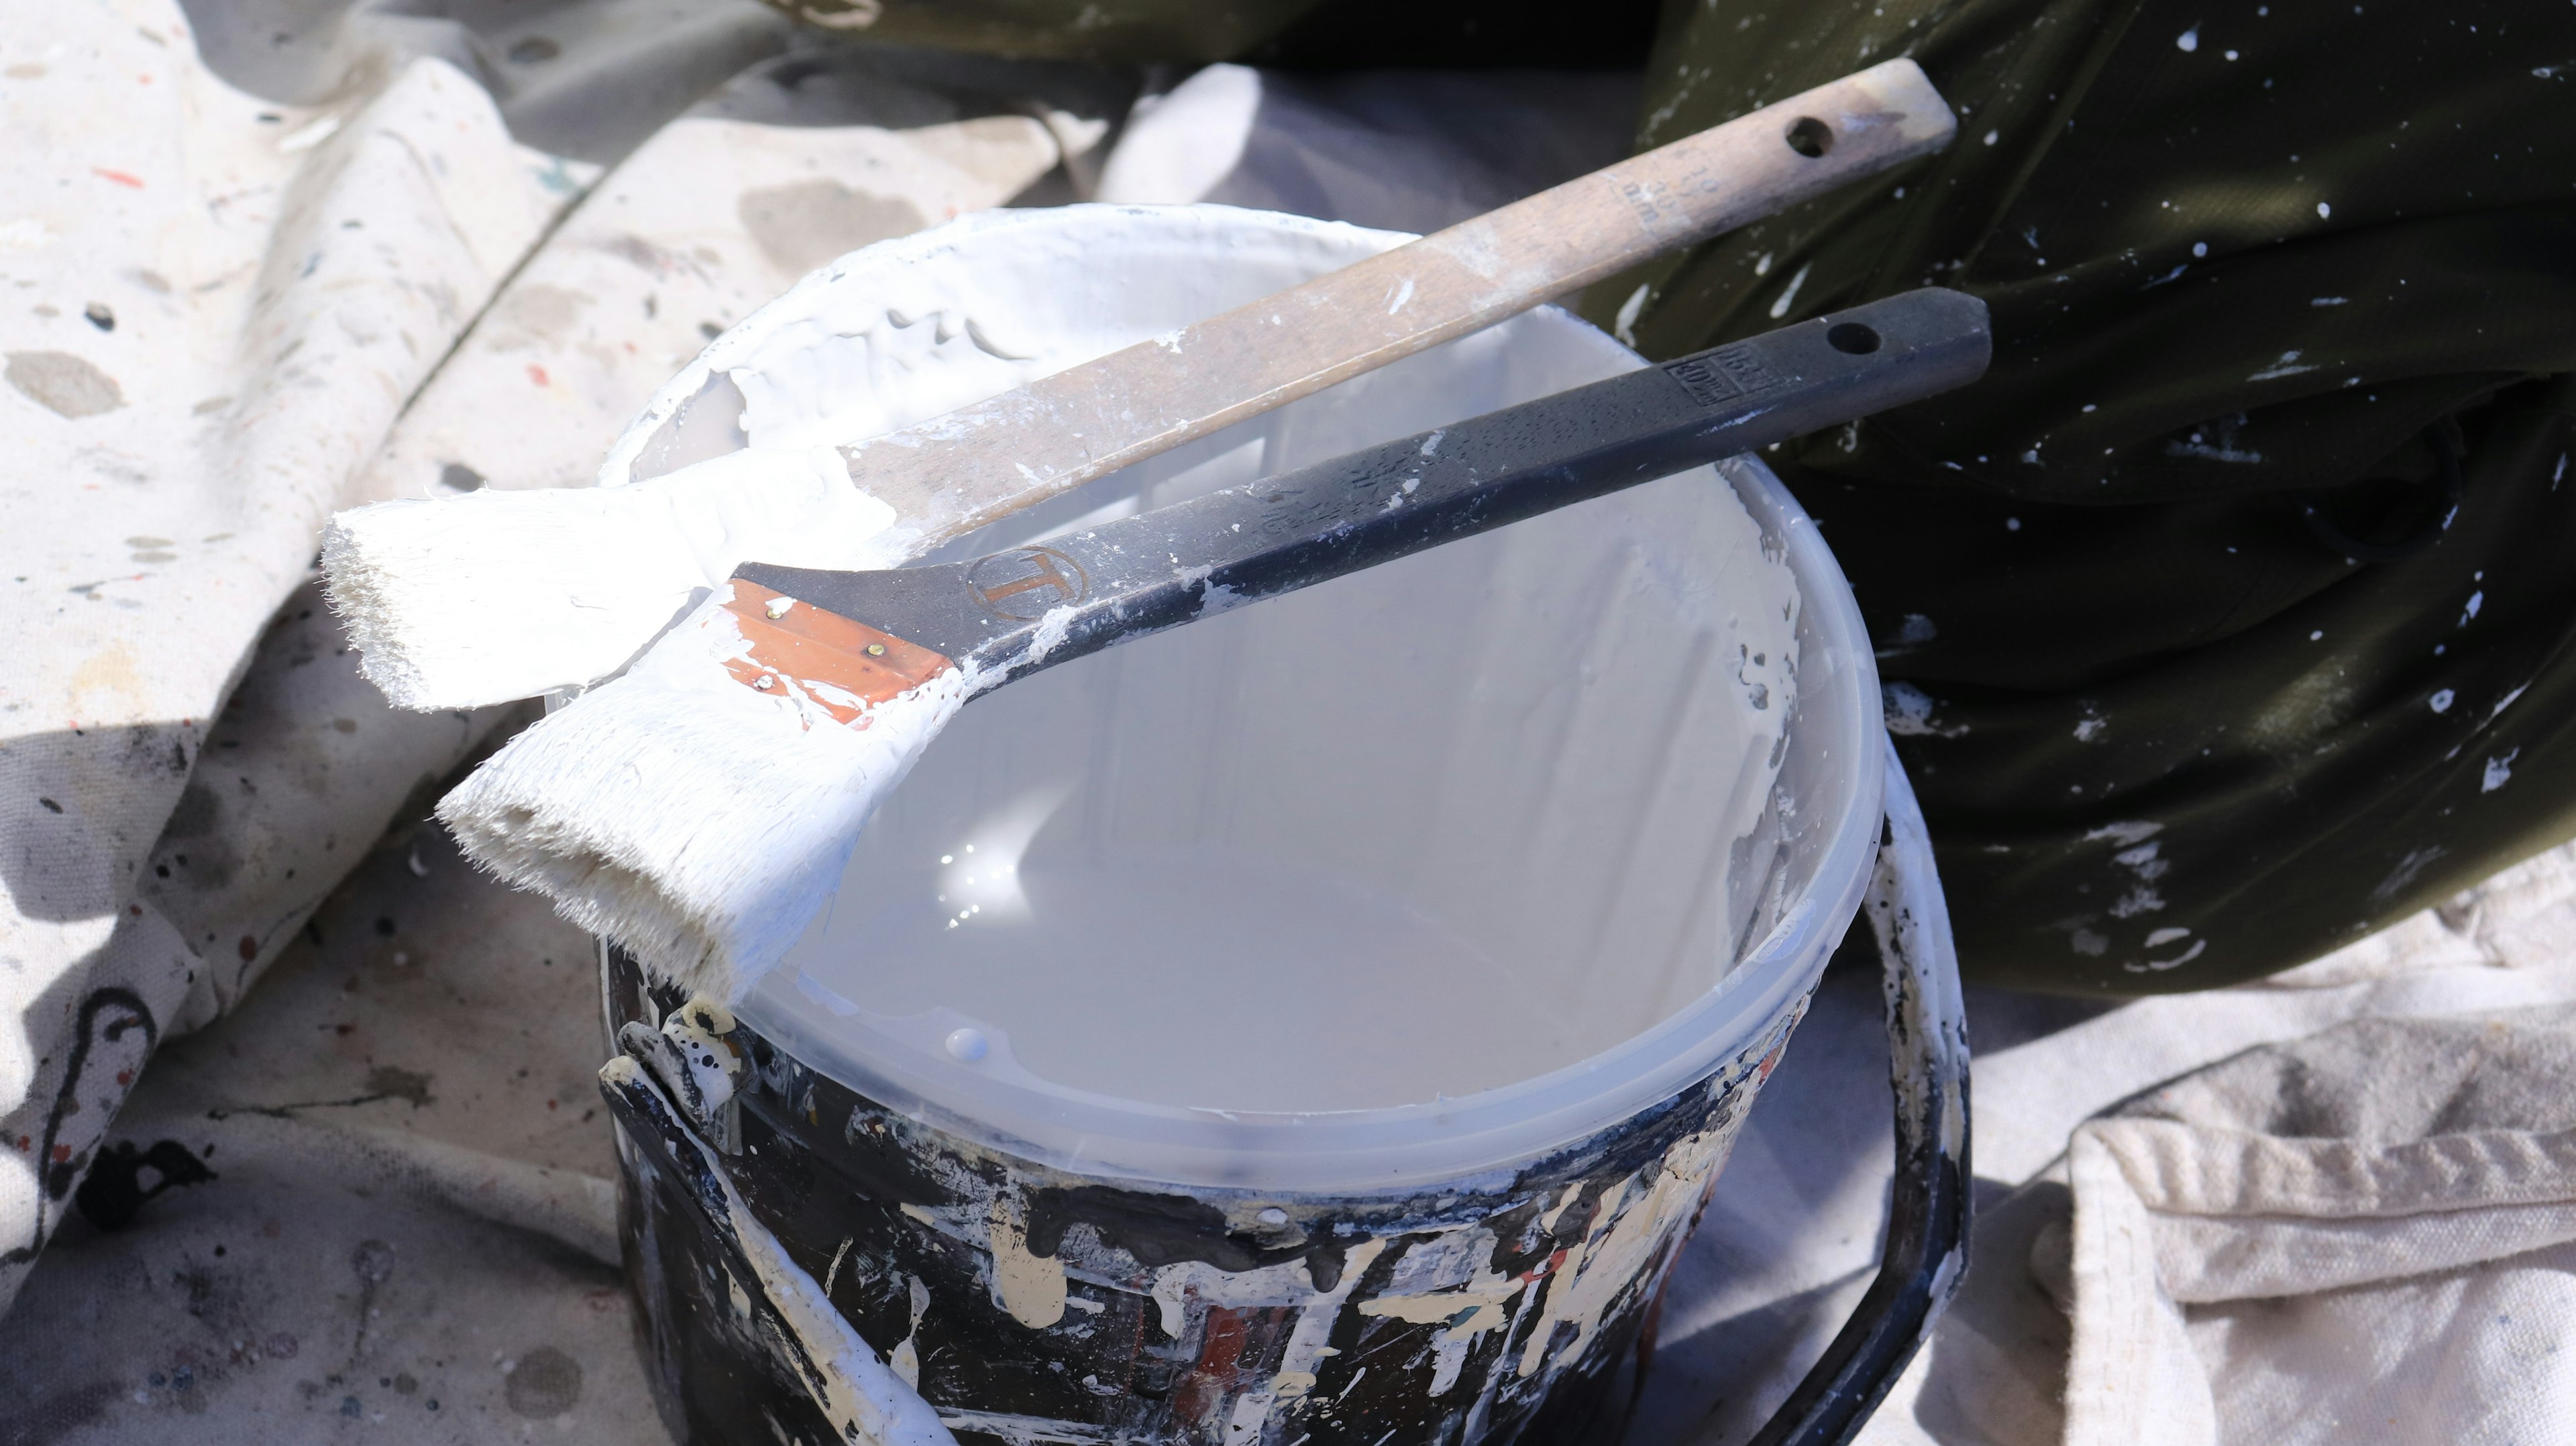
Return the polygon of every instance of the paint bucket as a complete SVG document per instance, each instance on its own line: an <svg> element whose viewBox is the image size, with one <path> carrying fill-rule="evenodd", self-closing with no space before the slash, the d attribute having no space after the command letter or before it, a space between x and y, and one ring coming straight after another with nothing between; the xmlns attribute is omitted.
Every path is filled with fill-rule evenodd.
<svg viewBox="0 0 2576 1446"><path fill-rule="evenodd" d="M613 952L604 961L629 1255L666 1416L687 1441L1215 1442L1235 1446L1609 1440L1623 1418L1662 1282L1826 961L1875 882L1900 1054L1910 1041L1917 1225L1891 1228L1890 1305L1818 1389L1823 1421L1892 1373L1955 1272L1964 1075L1938 895L1915 830L1910 874L1882 857L1888 763L1870 651L1849 591L1812 525L1758 461L1736 460L1538 519L1033 676L967 708L871 823L830 912L735 1009L653 988ZM1402 238L1228 207L1076 208L988 215L853 254L739 327L655 400L610 460L651 471L718 420L752 445L788 447L917 419L1342 266ZM958 543L957 556L1014 546L1615 374L1641 363L1588 324L1549 308L1381 370L1102 481Z"/></svg>

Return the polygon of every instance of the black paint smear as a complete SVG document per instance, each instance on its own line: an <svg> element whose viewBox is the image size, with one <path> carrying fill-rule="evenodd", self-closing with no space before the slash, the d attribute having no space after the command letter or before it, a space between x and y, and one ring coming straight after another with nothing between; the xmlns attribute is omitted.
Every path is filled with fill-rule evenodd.
<svg viewBox="0 0 2576 1446"><path fill-rule="evenodd" d="M121 1141L101 1153L74 1195L75 1205L91 1225L104 1232L116 1232L129 1226L145 1202L172 1188L211 1182L218 1176L182 1143L164 1138L140 1152L131 1141ZM147 1188L142 1181L147 1169L157 1177Z"/></svg>
<svg viewBox="0 0 2576 1446"><path fill-rule="evenodd" d="M50 1446L105 1418L110 1407L126 1396L130 1387L115 1380L62 1389L28 1403L14 1400L7 1419L0 1419L0 1446Z"/></svg>
<svg viewBox="0 0 2576 1446"><path fill-rule="evenodd" d="M293 1118L297 1110L355 1107L393 1099L408 1101L416 1110L436 1101L431 1089L435 1082L434 1075L390 1066L377 1066L371 1069L365 1082L365 1093L345 1098L293 1102L271 1106L242 1106L209 1109L206 1116L217 1121L237 1115L254 1115L283 1119Z"/></svg>
<svg viewBox="0 0 2576 1446"><path fill-rule="evenodd" d="M157 1025L148 1007L136 993L116 986L95 991L82 1002L74 1025L72 1047L54 1103L48 1111L37 1158L44 1163L43 1190L29 1241L0 1255L0 1264L19 1264L34 1259L47 1236L46 1204L69 1195L86 1161L78 1157L56 1161L53 1156L63 1120L73 1109L91 1048L99 1034L112 1043L134 1028L144 1030L146 1056L157 1041ZM126 1013L99 1028L99 1015L112 1007Z"/></svg>
<svg viewBox="0 0 2576 1446"><path fill-rule="evenodd" d="M1226 1214L1210 1203L1190 1197L1089 1185L1033 1192L1028 1204L1027 1243L1033 1255L1055 1257L1067 1229L1076 1222L1091 1224L1104 1245L1124 1250L1145 1267L1153 1268L1189 1260L1201 1261L1230 1272L1249 1271L1306 1254L1309 1245L1264 1248L1254 1239L1227 1231Z"/></svg>

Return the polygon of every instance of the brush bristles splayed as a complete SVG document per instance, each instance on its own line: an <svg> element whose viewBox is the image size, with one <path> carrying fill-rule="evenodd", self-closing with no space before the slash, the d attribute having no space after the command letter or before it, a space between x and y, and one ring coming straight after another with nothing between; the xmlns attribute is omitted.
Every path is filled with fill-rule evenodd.
<svg viewBox="0 0 2576 1446"><path fill-rule="evenodd" d="M970 693L969 679L953 668L845 724L793 685L757 690L727 670L749 647L721 589L617 680L586 694L515 737L436 809L471 859L510 883L546 894L565 918L622 946L653 972L690 990L735 1001L792 946L835 888L864 822Z"/></svg>
<svg viewBox="0 0 2576 1446"><path fill-rule="evenodd" d="M832 568L882 567L904 560L891 535L894 511L854 486L837 452L820 447L806 452L742 451L632 485L609 488L485 490L445 499L383 503L340 513L325 530L322 559L331 606L345 619L365 676L397 706L421 710L478 707L589 683L615 674L744 560Z"/></svg>

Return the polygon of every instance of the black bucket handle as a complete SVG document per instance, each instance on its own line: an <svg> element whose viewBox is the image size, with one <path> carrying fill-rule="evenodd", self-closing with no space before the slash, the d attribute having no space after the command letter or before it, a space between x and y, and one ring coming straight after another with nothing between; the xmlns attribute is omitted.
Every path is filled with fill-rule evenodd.
<svg viewBox="0 0 2576 1446"><path fill-rule="evenodd" d="M1916 1354L1964 1277L1970 1220L1969 1052L1955 946L1920 805L1889 740L1886 744L1885 824L1876 869L1864 906L1882 955L1895 1115L1895 1183L1879 1273L1849 1320L1750 1446L1842 1446L1854 1437Z"/></svg>

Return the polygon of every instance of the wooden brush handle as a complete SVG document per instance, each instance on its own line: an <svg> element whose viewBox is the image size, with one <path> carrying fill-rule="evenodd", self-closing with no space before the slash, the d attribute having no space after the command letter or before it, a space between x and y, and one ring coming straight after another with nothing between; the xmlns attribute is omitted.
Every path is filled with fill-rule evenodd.
<svg viewBox="0 0 2576 1446"><path fill-rule="evenodd" d="M1944 146L1955 132L1954 116L1914 62L1898 59L1830 83L1233 310L914 426L841 449L859 486L894 507L919 553L1095 478L1356 375L1484 327L1682 245L1736 227Z"/></svg>

